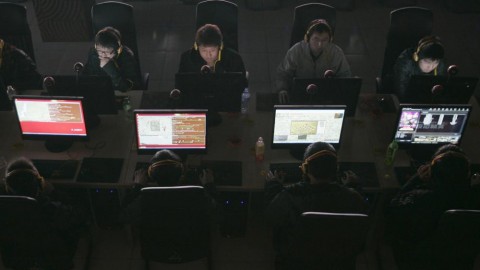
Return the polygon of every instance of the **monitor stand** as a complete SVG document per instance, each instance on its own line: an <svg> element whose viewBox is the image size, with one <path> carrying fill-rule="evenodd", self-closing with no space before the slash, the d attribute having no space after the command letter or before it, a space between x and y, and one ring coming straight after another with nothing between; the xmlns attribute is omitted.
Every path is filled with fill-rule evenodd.
<svg viewBox="0 0 480 270"><path fill-rule="evenodd" d="M72 146L74 142L72 138L47 138L45 142L45 146L48 151L54 153L64 152Z"/></svg>

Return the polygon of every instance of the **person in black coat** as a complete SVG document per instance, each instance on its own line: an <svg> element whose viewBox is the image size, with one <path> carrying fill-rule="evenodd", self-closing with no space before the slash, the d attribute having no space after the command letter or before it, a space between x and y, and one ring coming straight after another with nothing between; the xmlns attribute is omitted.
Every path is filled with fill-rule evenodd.
<svg viewBox="0 0 480 270"><path fill-rule="evenodd" d="M95 37L95 47L90 49L87 62L82 72L83 75L111 76L114 89L124 92L131 90L141 89L141 82L140 75L134 54L131 49L121 43L121 35L119 31L112 27L105 27L98 32Z"/></svg>

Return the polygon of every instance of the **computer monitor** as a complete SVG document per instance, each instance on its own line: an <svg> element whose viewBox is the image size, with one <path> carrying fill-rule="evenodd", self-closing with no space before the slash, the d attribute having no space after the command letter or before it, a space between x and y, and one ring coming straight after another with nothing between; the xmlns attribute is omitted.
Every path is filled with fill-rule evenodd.
<svg viewBox="0 0 480 270"><path fill-rule="evenodd" d="M50 76L46 76L45 78L49 77L53 78L53 83L44 80L46 89L50 95L57 96L82 96L86 99L84 101L87 112L95 115L112 114L117 114L118 112L112 80L109 76L102 76L80 75L78 77L74 75L54 75Z"/></svg>
<svg viewBox="0 0 480 270"><path fill-rule="evenodd" d="M341 138L346 111L346 105L275 105L274 110L273 127L271 149L289 149L295 158L301 158L305 149L309 144L320 141L326 142L332 144L337 150L340 146Z"/></svg>
<svg viewBox="0 0 480 270"><path fill-rule="evenodd" d="M355 115L358 99L362 83L362 78L310 78L304 79L298 78L294 78L293 83L293 87L290 96L290 104L295 105L347 105L346 116L351 117Z"/></svg>
<svg viewBox="0 0 480 270"><path fill-rule="evenodd" d="M445 144L460 144L466 128L468 119L472 109L471 105L467 104L400 104L398 119L395 126L394 140L398 143L400 149L410 149L415 159L422 160L428 160L438 147Z"/></svg>
<svg viewBox="0 0 480 270"><path fill-rule="evenodd" d="M246 81L245 74L238 72L234 72L230 73L211 73L207 74L197 73L177 73L175 76L175 88L181 90L180 105L183 108L206 109L212 112L240 112L241 106L241 96L243 91L246 86Z"/></svg>
<svg viewBox="0 0 480 270"><path fill-rule="evenodd" d="M179 154L185 154L206 153L207 147L207 110L196 109L186 110L179 109L175 110L154 109L156 110L134 110L135 130L137 142L137 150L138 154L153 154L159 150L164 149L172 150Z"/></svg>
<svg viewBox="0 0 480 270"><path fill-rule="evenodd" d="M15 110L20 129L22 139L29 140L45 140L47 149L53 152L59 152L64 151L70 147L75 140L88 140L88 132L84 114L83 97L77 97L39 96L14 96Z"/></svg>
<svg viewBox="0 0 480 270"><path fill-rule="evenodd" d="M414 75L410 79L405 98L399 100L403 103L417 103L440 104L468 104L475 90L478 81L478 77L437 76Z"/></svg>

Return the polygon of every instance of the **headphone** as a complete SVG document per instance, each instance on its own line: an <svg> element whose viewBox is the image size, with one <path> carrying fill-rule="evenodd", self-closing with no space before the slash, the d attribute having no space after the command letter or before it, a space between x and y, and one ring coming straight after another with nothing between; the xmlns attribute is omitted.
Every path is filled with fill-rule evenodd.
<svg viewBox="0 0 480 270"><path fill-rule="evenodd" d="M420 60L418 55L421 50L428 45L435 43L437 43L441 44L440 39L436 36L431 35L433 36L428 36L421 39L418 44L416 51L413 53L412 57L415 62L417 62Z"/></svg>
<svg viewBox="0 0 480 270"><path fill-rule="evenodd" d="M314 28L319 25L325 25L328 30L327 32L328 32L330 38L329 41L332 42L333 40L332 30L330 26L326 20L322 19L316 19L312 21L310 26L308 28L304 36L304 41L308 43L310 38L311 32L313 29Z"/></svg>
<svg viewBox="0 0 480 270"><path fill-rule="evenodd" d="M221 61L221 54L224 47L223 40L220 44L218 55L218 57L216 61L215 62L216 65L216 62ZM197 51L198 51L198 47L199 47L196 41L195 41L193 45L194 50Z"/></svg>
<svg viewBox="0 0 480 270"><path fill-rule="evenodd" d="M5 188L8 193L17 194L17 193L8 183L8 179L15 176L16 175L20 174L27 173L34 177L38 182L38 186L40 191L43 191L45 186L45 182L44 178L40 175L38 171L33 169L28 169L24 168L26 169L17 169L13 170L6 174L4 181L5 185Z"/></svg>
<svg viewBox="0 0 480 270"><path fill-rule="evenodd" d="M456 151L449 151L442 153L434 157L430 163L428 165L420 167L418 171L423 177L427 178L431 178L432 172L432 168L439 162L447 155L451 155L457 157L465 159L468 163L469 164L471 163L470 162L467 156L463 153Z"/></svg>
<svg viewBox="0 0 480 270"><path fill-rule="evenodd" d="M120 54L121 54L123 50L123 46L121 42L121 37L119 31L112 27L105 27L96 34L96 36L97 36L102 33L109 33L114 36L114 37L117 41L118 48L116 50L116 57L118 58ZM95 42L95 49L97 49L97 45Z"/></svg>
<svg viewBox="0 0 480 270"><path fill-rule="evenodd" d="M4 43L3 39L0 39L0 67L2 66L3 54Z"/></svg>
<svg viewBox="0 0 480 270"><path fill-rule="evenodd" d="M335 158L335 160L337 159L337 155L333 151L327 150L322 150L313 154L307 158L306 158L304 162L299 166L302 171L303 174L307 174L309 163L313 160L323 156L330 156Z"/></svg>
<svg viewBox="0 0 480 270"><path fill-rule="evenodd" d="M183 170L183 163L179 161L170 159L166 159L168 160L162 160L155 162L148 167L148 177L152 178L152 176L157 167L166 166L173 166L182 170Z"/></svg>

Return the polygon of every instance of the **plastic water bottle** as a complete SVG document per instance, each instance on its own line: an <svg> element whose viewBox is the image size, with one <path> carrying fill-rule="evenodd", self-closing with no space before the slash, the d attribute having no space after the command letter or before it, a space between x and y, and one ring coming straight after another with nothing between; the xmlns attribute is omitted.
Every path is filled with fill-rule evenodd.
<svg viewBox="0 0 480 270"><path fill-rule="evenodd" d="M14 87L10 85L9 84L6 88L6 91L8 96L10 100L13 100L13 96L16 95L16 91Z"/></svg>
<svg viewBox="0 0 480 270"><path fill-rule="evenodd" d="M387 149L385 159L385 163L387 166L391 166L393 163L395 158L396 152L398 149L398 143L394 139L389 145Z"/></svg>
<svg viewBox="0 0 480 270"><path fill-rule="evenodd" d="M132 107L131 103L130 98L131 97L127 96L123 99L123 103L122 104L126 120L131 120L132 116Z"/></svg>
<svg viewBox="0 0 480 270"><path fill-rule="evenodd" d="M265 145L262 137L259 137L256 143L255 148L255 156L257 161L263 161L264 159Z"/></svg>
<svg viewBox="0 0 480 270"><path fill-rule="evenodd" d="M241 110L242 114L246 114L248 111L249 102L250 98L250 94L248 88L247 86L242 93L241 104Z"/></svg>

